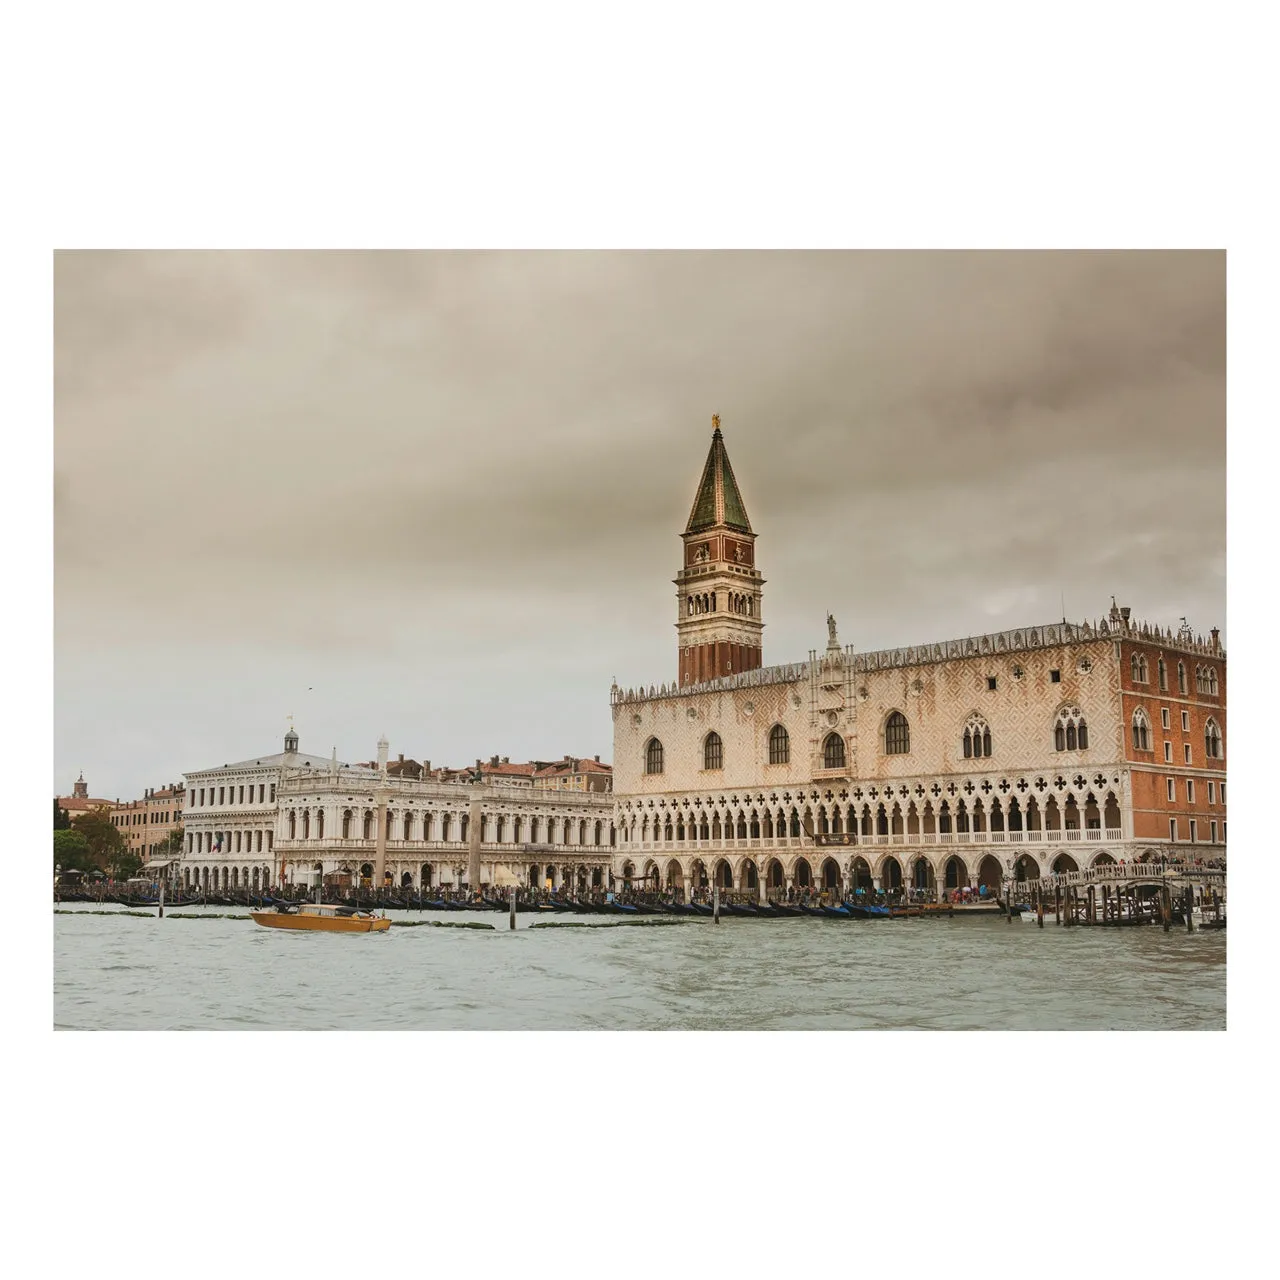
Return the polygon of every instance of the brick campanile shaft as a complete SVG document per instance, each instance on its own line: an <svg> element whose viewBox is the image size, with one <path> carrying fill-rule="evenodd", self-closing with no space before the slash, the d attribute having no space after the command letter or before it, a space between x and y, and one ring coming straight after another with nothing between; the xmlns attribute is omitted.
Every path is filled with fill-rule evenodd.
<svg viewBox="0 0 1280 1280"><path fill-rule="evenodd" d="M713 437L686 529L683 534L683 566L674 582L677 588L678 684L682 686L762 667L761 589L765 581L755 567L755 538L733 473L716 414L713 418Z"/></svg>

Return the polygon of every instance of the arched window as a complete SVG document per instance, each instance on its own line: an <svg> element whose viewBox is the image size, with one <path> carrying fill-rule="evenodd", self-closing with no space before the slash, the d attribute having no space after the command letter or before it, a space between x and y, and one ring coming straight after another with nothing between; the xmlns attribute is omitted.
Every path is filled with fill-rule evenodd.
<svg viewBox="0 0 1280 1280"><path fill-rule="evenodd" d="M1179 661L1177 670L1178 676L1178 688L1180 693L1185 694L1187 690L1186 672L1184 663Z"/></svg>
<svg viewBox="0 0 1280 1280"><path fill-rule="evenodd" d="M662 743L655 737L650 740L646 747L645 762L645 773L651 775L664 773L664 760Z"/></svg>
<svg viewBox="0 0 1280 1280"><path fill-rule="evenodd" d="M1131 674L1134 682L1143 683L1148 683L1148 671L1146 657L1134 652L1131 656Z"/></svg>
<svg viewBox="0 0 1280 1280"><path fill-rule="evenodd" d="M1162 657L1158 661L1158 677L1159 689L1162 691L1168 691L1167 667Z"/></svg>
<svg viewBox="0 0 1280 1280"><path fill-rule="evenodd" d="M716 732L712 731L707 736L704 742L704 770L718 770L723 768L723 747L722 740Z"/></svg>
<svg viewBox="0 0 1280 1280"><path fill-rule="evenodd" d="M895 711L888 717L885 727L885 754L902 754L910 751L908 722L902 713Z"/></svg>
<svg viewBox="0 0 1280 1280"><path fill-rule="evenodd" d="M1144 751L1150 750L1150 728L1149 721L1145 712L1142 708L1138 708L1134 714L1132 722L1132 730L1133 746L1135 750Z"/></svg>
<svg viewBox="0 0 1280 1280"><path fill-rule="evenodd" d="M1208 692L1215 697L1219 691L1217 670L1213 667L1208 667L1208 681L1209 687Z"/></svg>
<svg viewBox="0 0 1280 1280"><path fill-rule="evenodd" d="M1055 722L1054 733L1055 751L1071 751L1088 749L1087 727L1083 715L1075 706L1061 709Z"/></svg>
<svg viewBox="0 0 1280 1280"><path fill-rule="evenodd" d="M1210 718L1206 723L1205 732L1205 754L1208 759L1220 759L1222 755L1221 745L1222 741L1220 732L1214 720Z"/></svg>
<svg viewBox="0 0 1280 1280"><path fill-rule="evenodd" d="M789 764L789 735L785 727L780 724L775 724L769 734L769 764Z"/></svg>
<svg viewBox="0 0 1280 1280"><path fill-rule="evenodd" d="M844 768L846 763L845 742L839 733L831 732L824 741L823 752L824 768L829 769Z"/></svg>
<svg viewBox="0 0 1280 1280"><path fill-rule="evenodd" d="M992 750L992 736L988 725L984 718L975 713L968 718L963 732L962 745L964 758L990 757Z"/></svg>

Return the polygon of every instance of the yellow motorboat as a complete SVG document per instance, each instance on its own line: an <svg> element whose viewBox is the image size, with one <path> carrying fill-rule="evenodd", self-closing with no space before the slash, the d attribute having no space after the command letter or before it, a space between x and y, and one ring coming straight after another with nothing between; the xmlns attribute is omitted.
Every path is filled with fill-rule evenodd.
<svg viewBox="0 0 1280 1280"><path fill-rule="evenodd" d="M347 907L304 903L297 906L250 911L250 915L256 923L265 927L297 930L350 933L387 931L392 923L388 918Z"/></svg>

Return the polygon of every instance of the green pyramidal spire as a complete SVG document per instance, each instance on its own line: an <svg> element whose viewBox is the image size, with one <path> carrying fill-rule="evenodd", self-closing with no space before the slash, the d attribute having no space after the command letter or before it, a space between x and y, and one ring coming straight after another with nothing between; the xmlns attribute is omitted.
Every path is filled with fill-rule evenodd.
<svg viewBox="0 0 1280 1280"><path fill-rule="evenodd" d="M724 444L717 415L713 417L714 430L711 445L685 533L694 534L721 525L745 533L752 531Z"/></svg>

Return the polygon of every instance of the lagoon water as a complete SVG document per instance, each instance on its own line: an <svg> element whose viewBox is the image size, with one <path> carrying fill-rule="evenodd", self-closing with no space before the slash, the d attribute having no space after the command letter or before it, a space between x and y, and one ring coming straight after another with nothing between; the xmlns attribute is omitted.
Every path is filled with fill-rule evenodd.
<svg viewBox="0 0 1280 1280"><path fill-rule="evenodd" d="M1226 1024L1226 932L1053 927L995 918L853 922L806 919L614 923L614 918L559 915L535 928L524 914L510 933L506 916L470 912L461 918L496 928L397 927L382 935L324 935L268 930L212 909L181 909L203 919L104 914L68 905L55 914L54 1019L56 1029L401 1030L490 1029L1063 1029L1224 1029ZM458 924L461 913L391 912L394 921Z"/></svg>

